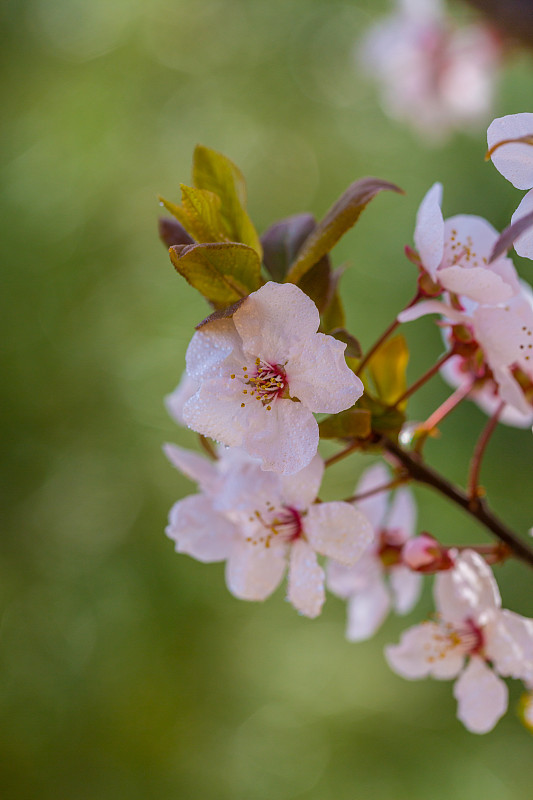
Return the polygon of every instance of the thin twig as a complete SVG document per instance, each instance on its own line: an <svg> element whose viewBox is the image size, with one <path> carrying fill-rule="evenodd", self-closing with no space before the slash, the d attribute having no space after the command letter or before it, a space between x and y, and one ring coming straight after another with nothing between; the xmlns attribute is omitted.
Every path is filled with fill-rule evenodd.
<svg viewBox="0 0 533 800"><path fill-rule="evenodd" d="M503 400L498 406L496 410L489 420L482 432L476 444L470 465L468 484L468 493L471 500L475 502L479 498L480 492L479 481L481 466L484 454L489 441L497 425L500 416L505 405Z"/></svg>
<svg viewBox="0 0 533 800"><path fill-rule="evenodd" d="M356 442L353 442L343 450L335 454L324 461L325 467L328 467L341 460L349 455L360 447L360 443Z"/></svg>
<svg viewBox="0 0 533 800"><path fill-rule="evenodd" d="M342 502L358 502L372 496L395 488L409 481L411 477L406 473L404 473L385 484L379 486L362 493L353 495Z"/></svg>
<svg viewBox="0 0 533 800"><path fill-rule="evenodd" d="M461 401L467 397L473 387L472 383L467 383L457 388L428 418L428 419L417 428L417 432L431 431L458 406Z"/></svg>
<svg viewBox="0 0 533 800"><path fill-rule="evenodd" d="M396 400L392 406L392 408L397 408L401 403L407 399L436 374L443 365L447 361L455 354L454 350L452 349L443 356L425 373L413 384Z"/></svg>
<svg viewBox="0 0 533 800"><path fill-rule="evenodd" d="M422 484L430 486L462 508L471 516L476 519L510 548L516 557L533 567L533 549L498 518L492 512L485 500L478 498L473 502L468 495L426 464L415 454L409 452L396 443L382 436L381 443L385 451L404 467L412 479Z"/></svg>
<svg viewBox="0 0 533 800"><path fill-rule="evenodd" d="M385 331L381 335L367 352L358 366L356 373L356 375L360 375L366 365L374 354L385 341L396 329L401 324L396 317ZM420 292L418 291L408 305L402 310L406 310L417 303L421 296Z"/></svg>

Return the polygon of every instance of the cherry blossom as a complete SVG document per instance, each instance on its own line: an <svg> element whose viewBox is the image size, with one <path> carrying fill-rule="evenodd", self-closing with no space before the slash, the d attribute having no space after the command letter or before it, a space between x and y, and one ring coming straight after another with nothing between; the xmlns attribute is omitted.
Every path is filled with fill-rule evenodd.
<svg viewBox="0 0 533 800"><path fill-rule="evenodd" d="M495 119L488 128L487 139L489 150L496 148L491 154L491 158L498 171L517 188L523 190L527 189L532 190L527 193L512 216L513 223L533 211L533 113L520 113ZM514 244L515 250L519 255L533 259L533 229L530 228L519 237ZM531 137L530 143L512 141L523 137ZM500 142L501 146L497 147Z"/></svg>
<svg viewBox="0 0 533 800"><path fill-rule="evenodd" d="M345 344L317 331L320 320L318 310L310 298L294 285L269 282L245 299L232 318L219 319L202 326L193 336L186 355L188 376L200 386L183 408L183 418L190 428L230 446L240 446L252 456L260 459L263 469L293 475L308 464L316 453L319 439L318 426L313 413L336 413L351 407L363 393L363 384L348 367L344 358Z"/></svg>
<svg viewBox="0 0 533 800"><path fill-rule="evenodd" d="M527 679L533 668L533 621L507 610L501 610L501 598L492 571L480 555L469 549L456 556L454 569L436 575L434 593L438 616L436 621L429 621L411 628L404 632L398 645L388 646L385 652L391 668L403 677L414 680L429 676L439 679L457 679L453 694L458 702L458 716L468 730L475 733L484 733L490 731L507 709L508 699L507 687L501 677Z"/></svg>
<svg viewBox="0 0 533 800"><path fill-rule="evenodd" d="M251 458L240 448L221 449L220 458L215 463L173 445L166 445L165 450L170 460L179 470L198 483L201 493L177 502L171 510L166 533L176 544L176 550L205 562L226 560L226 585L236 597L247 600L264 600L276 589L288 566L288 599L304 616L317 617L325 599L323 568L318 564L317 553L351 566L360 558L372 538L372 528L363 513L346 502L315 503L324 471L324 463L317 454L301 472L288 476L263 471L259 461Z"/></svg>
<svg viewBox="0 0 533 800"><path fill-rule="evenodd" d="M375 539L355 566L347 567L333 561L329 562L327 572L328 588L336 595L348 601L348 618L346 636L350 641L360 641L371 637L383 623L391 607L399 614L406 614L412 609L418 599L422 586L422 577L402 564L401 553L404 543L413 535L416 522L416 509L412 493L407 488L399 488L389 504L390 492L381 492L360 500L356 506L370 521L375 533ZM390 482L390 475L384 464L377 464L365 471L356 489L356 494L364 494Z"/></svg>
<svg viewBox="0 0 533 800"><path fill-rule="evenodd" d="M390 116L407 122L426 138L443 141L454 129L462 129L484 118L492 105L493 91L499 57L499 46L488 28L480 24L454 29L445 15L442 3L438 0L398 0L395 12L372 28L362 46L362 62L370 74L381 82L383 108Z"/></svg>
<svg viewBox="0 0 533 800"><path fill-rule="evenodd" d="M494 304L506 301L519 291L518 279L512 262L504 256L489 264L491 252L498 238L498 233L487 220L475 215L457 215L444 221L441 209L442 195L442 185L436 182L423 199L418 211L414 237L422 265L434 283L444 289L482 304Z"/></svg>

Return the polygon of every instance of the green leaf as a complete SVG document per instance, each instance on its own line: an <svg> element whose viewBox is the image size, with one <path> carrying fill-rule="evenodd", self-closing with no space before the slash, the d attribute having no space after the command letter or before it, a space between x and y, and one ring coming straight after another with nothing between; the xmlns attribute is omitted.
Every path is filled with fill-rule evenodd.
<svg viewBox="0 0 533 800"><path fill-rule="evenodd" d="M371 434L371 412L365 409L356 408L352 408L328 417L319 423L319 427L320 437L324 439L339 438L352 438L365 439Z"/></svg>
<svg viewBox="0 0 533 800"><path fill-rule="evenodd" d="M205 243L186 246L178 245L170 248L169 252L171 260L177 271L217 309L224 309L259 288L261 282L260 273L260 260L256 251L246 245L235 243Z"/></svg>
<svg viewBox="0 0 533 800"><path fill-rule="evenodd" d="M193 159L193 183L196 188L214 193L219 197L221 202L220 211L229 240L246 244L255 249L261 258L262 250L258 235L245 209L246 201L246 191L244 178L240 170L229 158L218 152L199 144L195 149Z"/></svg>
<svg viewBox="0 0 533 800"><path fill-rule="evenodd" d="M393 184L379 179L369 177L354 182L328 212L308 238L287 275L286 281L298 284L303 275L327 253L331 250L345 232L353 226L366 206L377 193L383 190L388 190L403 193L401 189Z"/></svg>
<svg viewBox="0 0 533 800"><path fill-rule="evenodd" d="M406 378L406 372L409 356L409 352L404 335L397 335L381 345L368 362L366 369L372 380L380 400L387 405L393 404L405 391L407 387Z"/></svg>
<svg viewBox="0 0 533 800"><path fill-rule="evenodd" d="M328 334L331 330L344 328L346 323L346 319L343 305L339 291L339 283L344 271L345 266L340 266L331 272L330 281L330 298L328 303L321 315L321 328Z"/></svg>
<svg viewBox="0 0 533 800"><path fill-rule="evenodd" d="M296 258L302 245L316 226L314 215L307 213L302 213L286 218L275 223L260 237L263 249L263 261L267 270L273 279L278 282L283 282L290 266Z"/></svg>
<svg viewBox="0 0 533 800"><path fill-rule="evenodd" d="M371 427L373 432L379 434L385 434L391 437L397 438L405 421L405 414L398 408L391 408L365 391L364 395L358 400L357 407L367 410L371 415Z"/></svg>
<svg viewBox="0 0 533 800"><path fill-rule="evenodd" d="M182 196L182 206L190 222L188 230L198 243L202 243L232 241L228 235L221 214L221 202L219 197L212 192L180 184Z"/></svg>

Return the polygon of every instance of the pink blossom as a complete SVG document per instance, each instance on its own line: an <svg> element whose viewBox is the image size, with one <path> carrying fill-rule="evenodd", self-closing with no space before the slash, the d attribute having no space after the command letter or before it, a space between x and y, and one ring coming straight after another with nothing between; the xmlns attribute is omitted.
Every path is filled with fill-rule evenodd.
<svg viewBox="0 0 533 800"><path fill-rule="evenodd" d="M198 483L201 493L177 502L171 510L166 533L176 544L176 550L205 562L226 560L226 583L233 595L246 600L264 600L276 589L288 566L288 600L304 615L315 618L320 612L325 599L324 573L316 554L327 556L347 565L355 564L371 541L372 529L364 514L345 502L315 503L324 471L323 461L317 454L308 466L294 475L286 476L263 471L259 462L238 448L222 449L219 460L215 463L173 445L165 445L167 456L178 469Z"/></svg>
<svg viewBox="0 0 533 800"><path fill-rule="evenodd" d="M170 416L181 425L185 424L183 417L183 409L186 403L198 390L198 383L191 378L185 372L182 376L179 383L172 393L165 396L165 405Z"/></svg>
<svg viewBox="0 0 533 800"><path fill-rule="evenodd" d="M499 676L525 679L533 672L533 621L507 610L501 610L501 598L492 571L480 555L469 549L456 556L453 570L438 574L435 580L434 593L439 620L418 625L405 631L398 645L388 646L385 652L391 668L406 679L417 679L430 676L440 679L458 678L454 687L454 695L458 702L458 717L469 730L476 733L484 733L490 731L507 709L508 698L507 687Z"/></svg>
<svg viewBox="0 0 533 800"><path fill-rule="evenodd" d="M363 385L347 365L344 358L345 344L329 336L317 332L320 320L316 305L295 285L269 282L245 299L232 318L213 321L200 328L194 335L187 351L187 372L200 388L183 407L183 418L192 429L230 446L239 446L262 462L262 469L293 475L308 464L317 452L319 433L313 413L336 413L351 407L363 393Z"/></svg>
<svg viewBox="0 0 533 800"><path fill-rule="evenodd" d="M389 505L390 491L381 492L359 501L357 507L369 520L375 532L374 541L355 566L347 567L333 561L329 562L327 572L328 588L335 594L348 602L347 638L352 641L360 641L371 637L383 623L391 607L399 614L407 614L417 602L422 586L422 578L403 564L401 554L405 542L413 535L416 522L416 509L412 493L406 488L398 489ZM378 464L366 470L357 486L356 493L363 494L390 482L390 475L384 464Z"/></svg>
<svg viewBox="0 0 533 800"><path fill-rule="evenodd" d="M452 27L439 0L398 0L395 12L377 24L368 34L362 48L362 61L368 72L380 82L384 109L390 116L407 122L426 138L443 141L454 129L463 129L484 118L492 105L494 85L499 58L499 46L489 29L480 24L459 28Z"/></svg>

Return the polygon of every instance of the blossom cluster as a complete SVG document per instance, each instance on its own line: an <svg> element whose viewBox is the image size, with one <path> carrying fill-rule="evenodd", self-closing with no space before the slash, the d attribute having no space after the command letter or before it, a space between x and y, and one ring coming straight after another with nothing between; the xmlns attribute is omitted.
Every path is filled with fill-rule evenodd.
<svg viewBox="0 0 533 800"><path fill-rule="evenodd" d="M163 201L178 221L162 224L161 233L175 267L216 309L196 328L186 353L186 373L165 404L176 421L199 433L210 455L201 455L170 444L164 445L169 462L198 486L198 493L178 501L171 510L166 531L178 551L205 563L224 561L227 587L235 597L250 601L265 601L287 576L287 599L298 612L312 619L321 613L327 590L347 603L347 638L354 642L370 638L392 610L401 616L412 612L420 597L424 575L434 574L435 617L405 631L398 645L389 645L384 652L391 669L405 678L453 679L459 718L472 733L490 731L508 707L506 677L524 682L523 719L531 720L533 676L533 620L504 609L491 565L530 550L504 531L499 546L447 546L419 527L411 482L425 482L457 499L482 523L491 515L481 499L479 472L488 437L498 421L525 428L533 424L533 294L501 247L502 238L488 221L474 215L442 216L442 185L434 184L420 203L409 259L419 268L415 297L364 357L356 340L345 328L337 276L328 253L378 191L398 188L372 178L354 183L318 224L307 214L276 223L259 240L243 207L238 168L216 152L199 147L195 154L195 187L182 187L182 206ZM491 417L473 458L468 497L437 478L424 462L423 443L450 410L468 397ZM519 186L533 186L532 114L496 120L489 130L489 151L501 172ZM398 325L429 314L438 314L446 351L429 372L407 389L406 380L407 349L403 336L390 337ZM319 496L326 466L355 452L381 458L364 471L351 497L325 502ZM456 391L424 424L406 420L407 398L438 370ZM344 448L325 461L319 452L320 439L336 439Z"/></svg>

